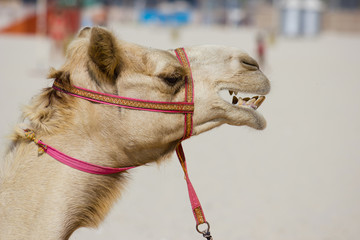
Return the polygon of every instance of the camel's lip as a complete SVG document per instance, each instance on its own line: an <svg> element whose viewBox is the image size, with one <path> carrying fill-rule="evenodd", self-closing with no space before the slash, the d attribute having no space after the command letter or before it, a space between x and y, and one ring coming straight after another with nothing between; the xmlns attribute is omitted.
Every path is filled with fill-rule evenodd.
<svg viewBox="0 0 360 240"><path fill-rule="evenodd" d="M219 96L226 102L234 107L241 108L247 108L255 110L257 110L264 101L266 96L262 95L256 95L256 93L248 93L240 92L236 90L223 89L219 91Z"/></svg>

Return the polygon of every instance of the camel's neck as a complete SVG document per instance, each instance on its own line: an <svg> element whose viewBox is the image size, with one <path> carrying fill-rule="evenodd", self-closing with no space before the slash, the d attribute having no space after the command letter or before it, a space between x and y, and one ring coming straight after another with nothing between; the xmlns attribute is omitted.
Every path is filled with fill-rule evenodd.
<svg viewBox="0 0 360 240"><path fill-rule="evenodd" d="M37 146L19 133L11 149L6 156L6 165L0 180L0 239L67 239L78 227L97 226L107 213L115 200L119 196L125 173L110 175L94 175L71 168L55 160L47 154L39 155ZM178 140L183 135L183 116L165 115L172 123L171 127L162 127L154 134L144 125L154 124L147 121L139 125L143 118L139 118L134 122L134 114L139 113L131 110L124 114L116 108L89 103L83 100L74 102L72 98L62 100L73 105L67 108L55 97L53 91L49 90L37 97L25 113L39 139L67 155L94 164L111 167L124 167L141 165L164 158L174 150ZM47 98L52 102L48 104L42 104Z"/></svg>
<svg viewBox="0 0 360 240"><path fill-rule="evenodd" d="M94 226L98 225L104 217L120 193L120 186L122 182L123 174L104 176L94 175L78 171L58 162L46 154L38 156L37 147L34 143L22 139L17 141L7 155L5 167L0 182L0 239L66 239L79 227ZM68 144L54 138L46 139L52 143L58 142L60 148L68 150L70 154L91 162L95 161L93 157L99 156L98 149L87 148L85 154L81 148L76 150ZM106 152L101 154L106 160Z"/></svg>

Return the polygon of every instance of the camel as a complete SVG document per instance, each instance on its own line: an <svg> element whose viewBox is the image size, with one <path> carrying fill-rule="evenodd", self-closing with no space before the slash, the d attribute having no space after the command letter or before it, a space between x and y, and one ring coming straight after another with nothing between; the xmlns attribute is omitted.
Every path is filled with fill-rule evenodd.
<svg viewBox="0 0 360 240"><path fill-rule="evenodd" d="M184 115L135 110L100 104L74 97L50 87L45 89L33 98L23 111L24 122L15 128L1 168L0 183L0 239L9 240L30 239L69 239L73 232L80 227L98 227L114 203L120 196L131 170L116 174L102 175L86 173L60 163L47 154L38 153L38 148L33 141L25 137L23 129L31 129L39 139L69 155L90 163L111 167L141 166L153 162L159 162L170 157L184 134ZM112 32L102 27L83 28L68 47L64 65L59 69L50 69L49 79L57 79L67 84L119 96L156 101L177 102L184 102L184 76L189 73L179 62L173 50L162 50L144 47L118 39ZM222 46L204 45L185 48L191 67L194 84L194 106L192 135L197 135L224 124L247 126L260 130L265 128L266 120L259 112L254 104L258 98L244 98L242 94L267 95L270 90L270 82L260 69L256 61L247 54L236 48ZM228 95L229 100L222 96L224 91L231 91Z"/></svg>

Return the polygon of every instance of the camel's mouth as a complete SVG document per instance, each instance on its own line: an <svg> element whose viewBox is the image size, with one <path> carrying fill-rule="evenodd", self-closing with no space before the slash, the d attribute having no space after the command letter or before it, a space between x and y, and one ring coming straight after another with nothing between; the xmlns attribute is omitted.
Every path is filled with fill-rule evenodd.
<svg viewBox="0 0 360 240"><path fill-rule="evenodd" d="M219 94L223 100L230 104L234 106L252 108L250 109L257 110L265 100L265 96L249 96L249 94L245 93L240 93L236 91L230 90L220 90Z"/></svg>

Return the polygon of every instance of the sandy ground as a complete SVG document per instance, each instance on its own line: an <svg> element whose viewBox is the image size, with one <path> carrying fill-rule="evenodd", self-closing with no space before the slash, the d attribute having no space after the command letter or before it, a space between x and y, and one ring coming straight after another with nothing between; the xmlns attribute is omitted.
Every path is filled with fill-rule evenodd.
<svg viewBox="0 0 360 240"><path fill-rule="evenodd" d="M357 240L360 234L360 155L360 67L359 63L360 47L360 36L326 33L314 39L292 39L278 38L276 44L268 50L268 66L264 69L272 82L272 91L260 110L268 120L268 128L262 132L245 127L224 126L186 141L184 145L191 177L211 226L214 239L259 240ZM203 239L195 230L182 172L174 155L173 158L159 166L155 165L132 170L132 179L123 195L99 229L80 229L72 236L73 240L117 239L136 240L142 239L163 240ZM59 61L50 56L50 41L41 38L10 36L0 36L0 105L2 112L0 120L1 148L5 150L5 136L10 133L20 114L21 105L26 104L32 96L49 83L45 78L48 66L59 66ZM256 31L250 29L244 30L213 28L186 28L181 30L178 42L171 41L170 30L153 27L125 26L112 27L123 39L145 45L164 49L197 44L221 44L239 47L254 55Z"/></svg>

